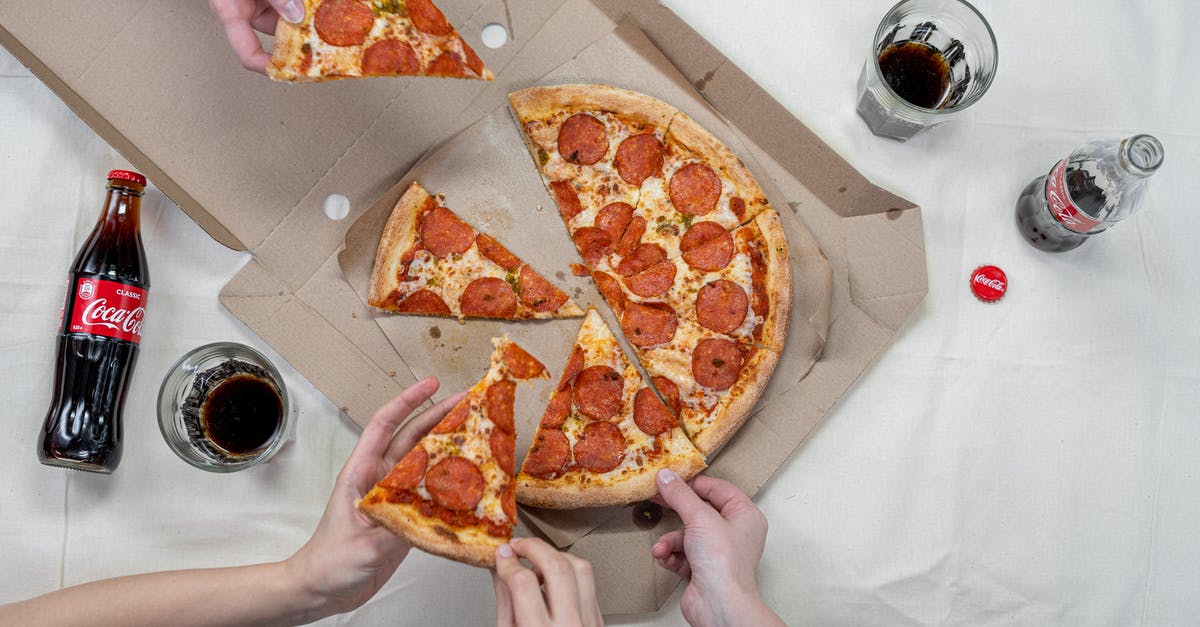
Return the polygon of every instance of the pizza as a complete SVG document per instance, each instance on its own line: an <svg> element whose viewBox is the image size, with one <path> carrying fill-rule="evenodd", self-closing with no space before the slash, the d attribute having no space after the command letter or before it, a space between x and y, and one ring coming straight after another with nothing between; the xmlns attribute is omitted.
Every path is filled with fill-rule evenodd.
<svg viewBox="0 0 1200 627"><path fill-rule="evenodd" d="M492 73L431 0L305 0L306 17L296 25L280 18L276 30L274 47L267 74L274 80L288 82L316 82L355 77L417 75L492 80Z"/></svg>
<svg viewBox="0 0 1200 627"><path fill-rule="evenodd" d="M488 372L449 413L370 490L355 506L368 517L425 551L469 564L492 567L496 548L510 539L516 520L515 440L514 407L516 381L550 377L542 363L504 336L492 339L494 347Z"/></svg>
<svg viewBox="0 0 1200 627"><path fill-rule="evenodd" d="M655 478L657 471L668 467L687 480L705 468L704 458L683 432L674 410L662 400L624 354L616 338L594 308L589 308L562 374L543 415L517 479L517 500L524 504L539 507L565 509L624 504L651 498L657 494Z"/></svg>
<svg viewBox="0 0 1200 627"><path fill-rule="evenodd" d="M791 312L791 271L787 243L777 214L748 170L732 152L691 117L650 96L602 85L562 85L521 90L510 95L510 102L530 152L570 235L599 291L621 320L621 329L662 398L678 399L678 415L684 429L705 456L714 453L743 423L773 373L785 341Z"/></svg>
<svg viewBox="0 0 1200 627"><path fill-rule="evenodd" d="M372 307L392 313L515 320L578 317L584 313L569 297L492 237L473 228L414 182L400 198L384 228L372 271L368 302Z"/></svg>

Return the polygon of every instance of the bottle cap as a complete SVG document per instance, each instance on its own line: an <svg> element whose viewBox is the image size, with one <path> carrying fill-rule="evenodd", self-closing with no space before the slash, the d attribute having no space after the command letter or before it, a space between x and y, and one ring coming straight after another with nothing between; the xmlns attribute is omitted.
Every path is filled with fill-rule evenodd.
<svg viewBox="0 0 1200 627"><path fill-rule="evenodd" d="M1002 269L993 265L985 265L977 268L973 271L970 281L970 286L975 296L980 300L986 302L995 302L1002 298L1006 292L1008 285L1006 275Z"/></svg>
<svg viewBox="0 0 1200 627"><path fill-rule="evenodd" d="M121 170L112 170L107 174L107 179L112 180L114 179L130 181L138 184L144 187L147 183L146 178L142 175L133 171Z"/></svg>

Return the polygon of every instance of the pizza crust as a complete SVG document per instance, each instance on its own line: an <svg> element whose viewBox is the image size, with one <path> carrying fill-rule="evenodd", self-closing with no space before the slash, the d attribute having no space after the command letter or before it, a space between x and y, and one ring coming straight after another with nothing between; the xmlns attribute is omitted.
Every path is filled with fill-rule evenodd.
<svg viewBox="0 0 1200 627"><path fill-rule="evenodd" d="M780 353L773 350L760 348L742 370L742 376L735 385L741 388L741 393L732 399L701 433L692 437L693 444L706 456L711 456L731 438L749 417L756 403L769 381L780 358Z"/></svg>
<svg viewBox="0 0 1200 627"><path fill-rule="evenodd" d="M426 201L431 196L415 181L401 197L384 227L373 267L367 304L377 308L387 310L387 297L399 286L398 275L403 254L414 245L417 235L417 218Z"/></svg>
<svg viewBox="0 0 1200 627"><path fill-rule="evenodd" d="M665 456L651 465L643 466L640 472L608 485L599 485L592 483L582 485L577 481L564 481L562 477L550 480L531 476L522 472L517 478L516 496L519 503L530 506L551 509L572 509L630 504L655 497L658 493L656 479L657 471L668 467L685 480L689 479L700 473L707 465L700 453L693 454Z"/></svg>
<svg viewBox="0 0 1200 627"><path fill-rule="evenodd" d="M490 568L495 566L495 549L508 540L478 532L474 533L467 529L452 529L441 521L423 516L410 504L390 503L385 500L369 504L364 498L355 503L357 508L377 523L426 552L480 567ZM469 543L464 543L460 538L465 535Z"/></svg>
<svg viewBox="0 0 1200 627"><path fill-rule="evenodd" d="M766 258L765 288L769 299L769 309L763 328L761 342L765 348L779 352L783 351L791 316L793 290L789 248L778 213L770 207L754 219L766 248Z"/></svg>
<svg viewBox="0 0 1200 627"><path fill-rule="evenodd" d="M747 214L743 222L747 222L763 211L770 209L769 202L756 180L742 162L725 144L687 114L680 112L672 121L668 137L702 158L733 184L735 193L745 201Z"/></svg>
<svg viewBox="0 0 1200 627"><path fill-rule="evenodd" d="M627 121L657 126L665 130L669 127L678 110L664 102L641 93L600 84L567 84L547 87L534 87L514 92L509 95L510 104L523 126L527 122L537 120L547 120L561 114L592 111L607 111Z"/></svg>

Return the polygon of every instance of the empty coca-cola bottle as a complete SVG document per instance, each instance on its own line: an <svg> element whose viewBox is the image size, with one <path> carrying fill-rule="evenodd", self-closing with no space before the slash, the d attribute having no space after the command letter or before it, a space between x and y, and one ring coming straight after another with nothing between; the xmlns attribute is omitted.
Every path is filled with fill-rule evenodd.
<svg viewBox="0 0 1200 627"><path fill-rule="evenodd" d="M1019 230L1028 242L1040 249L1051 252L1062 252L1076 248L1091 236L1103 231L1133 213L1143 195L1148 178L1160 167L1164 156L1163 147L1157 139L1149 135L1139 134L1124 139L1096 140L1084 144L1054 166L1049 173L1030 182L1022 191L1016 206L1016 217Z"/></svg>
<svg viewBox="0 0 1200 627"><path fill-rule="evenodd" d="M58 336L53 398L43 426L37 453L42 464L110 474L119 463L122 455L122 411L132 371L137 358L149 284L149 276L139 228L139 207L146 180L141 174L116 169L108 174L107 199L97 224L77 254L69 274L69 283Z"/></svg>

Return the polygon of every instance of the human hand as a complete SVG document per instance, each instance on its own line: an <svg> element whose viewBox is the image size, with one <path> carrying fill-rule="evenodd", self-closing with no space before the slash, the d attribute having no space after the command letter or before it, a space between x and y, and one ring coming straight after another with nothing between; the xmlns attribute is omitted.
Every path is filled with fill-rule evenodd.
<svg viewBox="0 0 1200 627"><path fill-rule="evenodd" d="M497 603L497 627L567 625L589 627L604 625L597 601L593 576L590 563L583 559L557 550L542 540L535 538L513 538L509 543L498 548L493 579ZM526 558L534 567L531 571L519 562L520 557Z"/></svg>
<svg viewBox="0 0 1200 627"><path fill-rule="evenodd" d="M685 528L664 534L652 548L652 554L660 566L675 573L688 583L679 605L685 618L691 625L783 625L782 621L767 607L758 594L755 573L764 549L767 526L766 518L753 502L734 485L722 480L702 475L683 483L671 470L661 470L657 476L661 500L677 512L683 521Z"/></svg>
<svg viewBox="0 0 1200 627"><path fill-rule="evenodd" d="M253 30L273 35L280 16L290 22L297 23L303 20L306 13L304 0L209 0L211 10L221 23L231 47L245 68L265 75L270 57L264 50Z"/></svg>
<svg viewBox="0 0 1200 627"><path fill-rule="evenodd" d="M324 514L311 539L285 563L292 578L313 600L317 617L350 611L371 598L390 577L409 552L411 545L388 530L379 526L356 509L355 502L364 495L434 426L466 395L460 393L441 401L412 419L397 433L396 428L438 389L438 380L430 376L409 387L376 412L364 429L355 447L338 475Z"/></svg>

